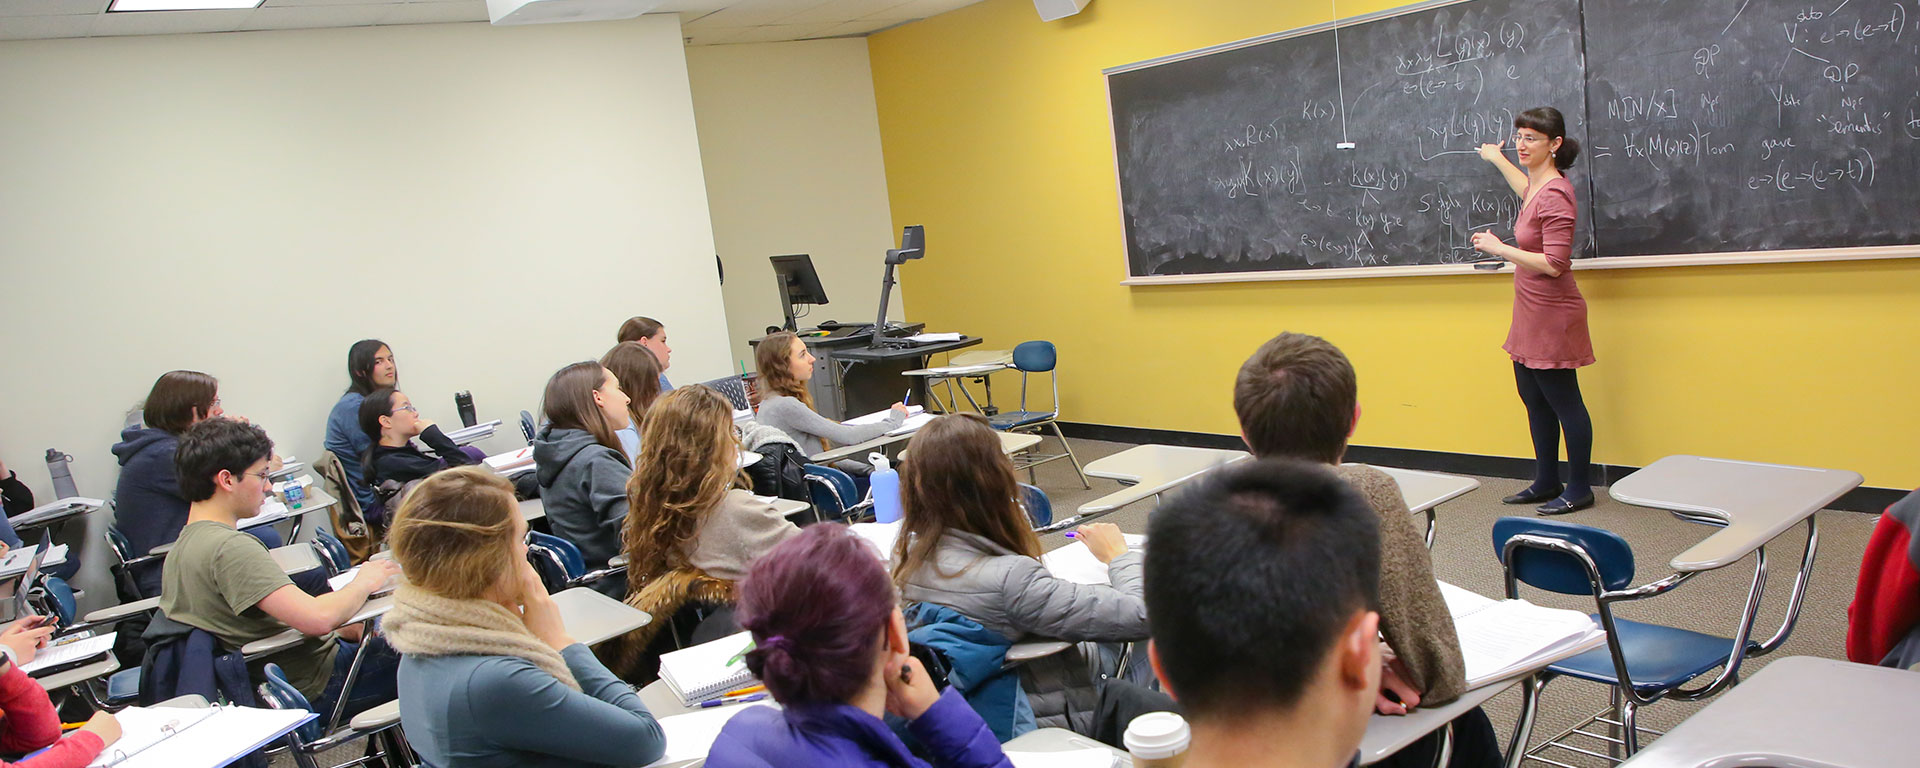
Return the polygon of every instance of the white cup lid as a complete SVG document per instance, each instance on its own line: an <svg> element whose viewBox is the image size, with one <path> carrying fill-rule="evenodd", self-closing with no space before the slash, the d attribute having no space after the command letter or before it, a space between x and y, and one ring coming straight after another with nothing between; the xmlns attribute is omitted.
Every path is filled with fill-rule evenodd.
<svg viewBox="0 0 1920 768"><path fill-rule="evenodd" d="M1190 741L1190 732L1188 724L1180 715L1170 712L1154 712L1141 715L1130 723L1123 737L1123 741L1129 753L1140 759L1163 759L1186 752Z"/></svg>

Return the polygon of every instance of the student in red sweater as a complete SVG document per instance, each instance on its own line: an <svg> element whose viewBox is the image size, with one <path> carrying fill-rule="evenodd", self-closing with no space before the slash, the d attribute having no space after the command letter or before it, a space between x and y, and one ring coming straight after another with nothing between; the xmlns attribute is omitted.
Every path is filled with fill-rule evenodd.
<svg viewBox="0 0 1920 768"><path fill-rule="evenodd" d="M53 631L42 618L30 616L14 623L0 633L0 722L0 754L17 755L46 747L41 753L12 764L0 759L0 768L83 768L121 736L120 725L111 713L99 712L82 728L66 739L61 739L61 722L46 692L17 665L31 661Z"/></svg>
<svg viewBox="0 0 1920 768"><path fill-rule="evenodd" d="M1920 489L1891 505L1877 524L1865 549L1854 600L1848 611L1847 658L1853 662L1905 668L1920 662L1920 534Z"/></svg>

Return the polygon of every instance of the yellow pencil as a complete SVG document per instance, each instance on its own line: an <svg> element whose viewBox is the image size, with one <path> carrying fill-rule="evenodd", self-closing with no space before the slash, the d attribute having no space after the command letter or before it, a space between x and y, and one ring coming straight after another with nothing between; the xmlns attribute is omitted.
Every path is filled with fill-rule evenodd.
<svg viewBox="0 0 1920 768"><path fill-rule="evenodd" d="M755 685L739 689L725 693L721 698L731 697L741 695L745 695L760 692L765 690L765 685Z"/></svg>

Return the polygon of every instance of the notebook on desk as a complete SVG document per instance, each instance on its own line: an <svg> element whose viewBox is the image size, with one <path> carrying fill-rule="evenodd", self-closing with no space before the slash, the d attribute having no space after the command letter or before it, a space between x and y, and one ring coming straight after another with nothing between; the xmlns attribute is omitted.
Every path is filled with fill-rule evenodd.
<svg viewBox="0 0 1920 768"><path fill-rule="evenodd" d="M1494 600L1441 581L1441 592L1455 623L1464 661L1467 687L1473 688L1511 676L1519 671L1539 666L1539 659L1554 657L1571 650L1587 650L1605 643L1605 634L1586 613L1538 606L1521 599Z"/></svg>
<svg viewBox="0 0 1920 768"><path fill-rule="evenodd" d="M923 406L911 405L908 408L908 416L902 424L885 434L890 436L909 433L918 430L933 418L935 414L926 413ZM884 422L893 411L889 409L868 414L842 422L849 426L862 426Z"/></svg>
<svg viewBox="0 0 1920 768"><path fill-rule="evenodd" d="M249 707L219 706L203 708L130 707L115 714L123 730L121 739L101 753L88 768L209 768L226 765L278 738L318 715L304 710L281 710Z"/></svg>
<svg viewBox="0 0 1920 768"><path fill-rule="evenodd" d="M660 677L684 704L690 705L719 697L728 692L751 685L755 679L743 659L734 660L754 645L750 632L743 631L724 638L662 655L660 659Z"/></svg>
<svg viewBox="0 0 1920 768"><path fill-rule="evenodd" d="M16 529L25 526L29 526L60 515L77 508L96 509L105 506L105 500L82 497L67 497L40 506L10 518L9 523Z"/></svg>

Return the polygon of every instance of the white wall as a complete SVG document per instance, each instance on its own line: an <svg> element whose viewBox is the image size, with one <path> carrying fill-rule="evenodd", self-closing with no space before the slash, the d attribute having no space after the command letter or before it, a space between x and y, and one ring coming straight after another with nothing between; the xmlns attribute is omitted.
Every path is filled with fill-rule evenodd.
<svg viewBox="0 0 1920 768"><path fill-rule="evenodd" d="M813 308L803 326L828 318L846 322L873 322L877 311L885 250L894 246L898 236L891 224L871 70L864 38L692 47L687 56L716 243L726 268L724 295L734 354L751 370L753 362L747 341L783 319L769 257L777 254L810 253L831 303ZM889 310L892 319L906 317L897 286ZM901 282L911 278L911 265L902 269Z"/></svg>
<svg viewBox="0 0 1920 768"><path fill-rule="evenodd" d="M225 408L265 426L286 455L317 455L328 410L346 384L344 353L356 338L388 340L400 359L401 385L432 419L454 424L453 391L471 389L483 418L505 418L509 426L483 448L520 446L517 412L536 409L544 380L565 363L601 356L626 316L651 314L672 328L675 381L711 379L732 368L682 42L676 16L663 14L626 22L497 28L467 24L0 43L0 275L0 318L7 370L0 378L0 456L46 500L52 493L41 455L49 445L75 454L74 474L84 495L108 496L118 471L110 452L124 413L164 370L192 368L218 376ZM108 597L104 546L88 545L85 585ZM97 515L85 540L96 543L106 515Z"/></svg>

